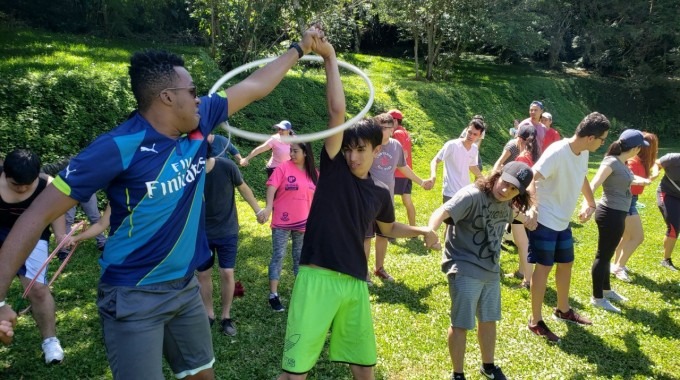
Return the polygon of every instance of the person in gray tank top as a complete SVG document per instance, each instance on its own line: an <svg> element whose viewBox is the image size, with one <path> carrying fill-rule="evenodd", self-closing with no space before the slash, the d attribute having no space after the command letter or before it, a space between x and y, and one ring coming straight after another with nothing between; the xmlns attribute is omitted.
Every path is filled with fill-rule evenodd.
<svg viewBox="0 0 680 380"><path fill-rule="evenodd" d="M640 185L649 184L650 180L646 178L635 176L625 163L630 158L636 156L641 147L650 145L639 130L627 129L610 145L602 162L591 184L592 193L602 184L603 189L602 196L596 207L595 218L598 228L598 246L596 255L591 269L593 294L591 300L593 306L613 312L620 312L619 308L613 305L610 301L621 302L627 299L611 289L610 282L610 261L613 256L617 245L625 229L625 219L631 203L632 197L630 189L631 184Z"/></svg>

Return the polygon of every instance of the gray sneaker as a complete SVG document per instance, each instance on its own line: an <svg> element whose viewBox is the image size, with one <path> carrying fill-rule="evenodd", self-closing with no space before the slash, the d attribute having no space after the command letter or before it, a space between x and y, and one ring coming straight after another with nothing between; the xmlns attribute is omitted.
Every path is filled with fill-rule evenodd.
<svg viewBox="0 0 680 380"><path fill-rule="evenodd" d="M226 319L222 319L220 323L222 331L224 335L233 336L237 335L237 330L234 325L232 319L228 318Z"/></svg>
<svg viewBox="0 0 680 380"><path fill-rule="evenodd" d="M591 297L591 304L596 307L601 308L608 311L616 313L621 313L621 310L612 304L611 304L609 300L605 298L597 298Z"/></svg>

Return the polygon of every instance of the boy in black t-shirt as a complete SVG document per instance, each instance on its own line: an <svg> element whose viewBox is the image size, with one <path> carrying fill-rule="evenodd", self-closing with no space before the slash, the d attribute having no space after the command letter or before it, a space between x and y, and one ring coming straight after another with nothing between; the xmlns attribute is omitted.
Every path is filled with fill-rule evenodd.
<svg viewBox="0 0 680 380"><path fill-rule="evenodd" d="M372 179L369 173L375 155L381 150L382 130L371 120L363 120L341 134L337 134L326 139L320 158L320 175L307 223L299 271L291 297L282 365L284 372L278 379L304 379L315 363L323 347L329 328L331 329L329 357L332 361L348 363L355 379L373 379L373 367L376 362L376 348L366 279L367 263L363 248L364 236L370 223L376 222L382 234L392 237L414 237L423 234L428 247L438 246L438 235L426 227L410 226L394 222L394 210L387 185ZM344 122L345 100L334 50L325 40L317 51L324 59L327 82L327 95L329 111L329 128Z"/></svg>

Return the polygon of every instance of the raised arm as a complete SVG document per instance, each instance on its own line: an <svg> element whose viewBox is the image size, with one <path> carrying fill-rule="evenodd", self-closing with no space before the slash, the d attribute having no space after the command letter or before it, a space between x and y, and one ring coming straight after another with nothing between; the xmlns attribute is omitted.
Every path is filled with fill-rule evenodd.
<svg viewBox="0 0 680 380"><path fill-rule="evenodd" d="M231 115L253 102L262 98L267 95L278 85L285 75L297 62L299 58L298 51L291 48L287 52L265 66L256 71L242 81L226 89L228 104L228 115ZM312 26L304 34L302 39L298 44L305 55L312 51L316 51L315 47L318 42L323 36L323 32L316 26Z"/></svg>
<svg viewBox="0 0 680 380"><path fill-rule="evenodd" d="M324 58L324 66L327 80L326 89L327 105L329 117L328 128L333 128L338 126L345 121L346 105L344 91L340 77L337 60L333 46L325 39L321 39L316 46L316 52ZM324 143L325 150L332 160L340 150L344 133L340 132L327 138Z"/></svg>

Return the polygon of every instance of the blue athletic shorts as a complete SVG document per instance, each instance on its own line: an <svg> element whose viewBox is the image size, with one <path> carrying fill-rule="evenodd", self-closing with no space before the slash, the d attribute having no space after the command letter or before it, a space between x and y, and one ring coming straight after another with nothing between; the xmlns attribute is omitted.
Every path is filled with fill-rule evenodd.
<svg viewBox="0 0 680 380"><path fill-rule="evenodd" d="M238 245L238 236L237 234L231 235L224 238L216 239L210 239L208 240L211 257L196 269L200 272L210 269L214 265L215 255L218 259L218 264L221 269L234 269Z"/></svg>
<svg viewBox="0 0 680 380"><path fill-rule="evenodd" d="M570 263L574 261L574 246L571 227L561 231L555 231L539 223L537 228L533 231L527 230L529 241L528 263L539 264L546 266L551 266L555 263Z"/></svg>

